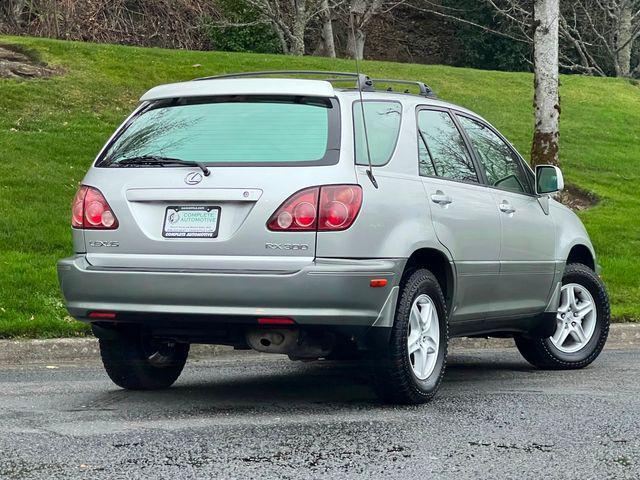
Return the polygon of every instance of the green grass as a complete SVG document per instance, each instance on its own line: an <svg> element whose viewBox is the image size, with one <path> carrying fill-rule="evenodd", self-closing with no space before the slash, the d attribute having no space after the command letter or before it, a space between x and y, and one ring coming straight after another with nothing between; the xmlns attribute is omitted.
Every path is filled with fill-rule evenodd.
<svg viewBox="0 0 640 480"><path fill-rule="evenodd" d="M134 106L143 91L157 84L190 79L197 76L245 70L300 69L353 70L353 62L312 57L294 58L284 56L160 50L79 43L30 38L0 37L0 43L19 45L37 52L43 60L65 70L63 76L29 81L0 80L0 337L47 337L85 334L87 328L67 317L57 286L55 259L72 254L69 221L70 203L78 184L101 145ZM561 157L567 180L598 195L602 203L581 214L596 247L611 297L614 317L619 320L640 321L640 87L625 80L562 76ZM480 113L507 135L523 153L528 154L532 132L532 77L528 74L380 62L363 62L363 71L376 76L425 80L443 97Z"/></svg>

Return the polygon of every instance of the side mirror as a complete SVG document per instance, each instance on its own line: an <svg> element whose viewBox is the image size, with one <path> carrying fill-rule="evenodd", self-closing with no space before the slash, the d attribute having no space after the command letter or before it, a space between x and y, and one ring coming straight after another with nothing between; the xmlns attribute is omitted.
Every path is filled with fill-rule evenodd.
<svg viewBox="0 0 640 480"><path fill-rule="evenodd" d="M551 165L538 165L535 170L536 178L536 194L549 194L564 190L564 181L562 172L558 167Z"/></svg>

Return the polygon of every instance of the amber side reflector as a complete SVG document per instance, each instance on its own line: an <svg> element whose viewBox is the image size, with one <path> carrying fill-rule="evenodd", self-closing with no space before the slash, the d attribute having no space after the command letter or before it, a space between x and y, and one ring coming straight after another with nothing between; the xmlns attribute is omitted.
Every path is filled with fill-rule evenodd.
<svg viewBox="0 0 640 480"><path fill-rule="evenodd" d="M371 279L370 283L370 287L375 288L384 287L387 285L388 281L387 279Z"/></svg>
<svg viewBox="0 0 640 480"><path fill-rule="evenodd" d="M116 313L112 312L90 312L88 316L89 318L100 319L115 319L116 315Z"/></svg>
<svg viewBox="0 0 640 480"><path fill-rule="evenodd" d="M264 317L262 318L258 318L258 324L263 325L292 325L296 323L293 319L286 317Z"/></svg>

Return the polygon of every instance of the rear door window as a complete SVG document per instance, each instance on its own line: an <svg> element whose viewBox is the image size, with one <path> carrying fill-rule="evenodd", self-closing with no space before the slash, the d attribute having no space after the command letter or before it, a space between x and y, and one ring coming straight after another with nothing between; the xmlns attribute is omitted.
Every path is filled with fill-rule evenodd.
<svg viewBox="0 0 640 480"><path fill-rule="evenodd" d="M367 138L368 140L368 150L371 157L371 165L380 166L388 163L396 147L399 134L402 112L400 103L395 101L373 101L354 102L353 107L355 146L355 159L357 165L368 165ZM363 125L363 113L366 126L366 137Z"/></svg>
<svg viewBox="0 0 640 480"><path fill-rule="evenodd" d="M470 140L481 164L485 171L489 185L505 190L522 193L532 193L529 180L519 160L509 146L491 129L482 123L465 116L458 115L459 120Z"/></svg>
<svg viewBox="0 0 640 480"><path fill-rule="evenodd" d="M436 110L419 110L418 115L418 130L419 172L421 176L435 176L460 181L478 183L478 176L472 159L465 144L463 137L448 112Z"/></svg>

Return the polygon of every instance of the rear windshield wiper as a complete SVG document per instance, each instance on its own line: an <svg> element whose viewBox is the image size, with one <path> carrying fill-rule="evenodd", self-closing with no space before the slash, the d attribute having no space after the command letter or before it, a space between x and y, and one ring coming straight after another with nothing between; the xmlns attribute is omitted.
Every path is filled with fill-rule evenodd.
<svg viewBox="0 0 640 480"><path fill-rule="evenodd" d="M131 157L112 163L112 166L121 167L142 166L146 165L153 166L194 166L200 168L203 172L205 176L210 176L210 171L207 166L200 162L182 160L177 158L166 157L153 155L142 155L144 156Z"/></svg>

